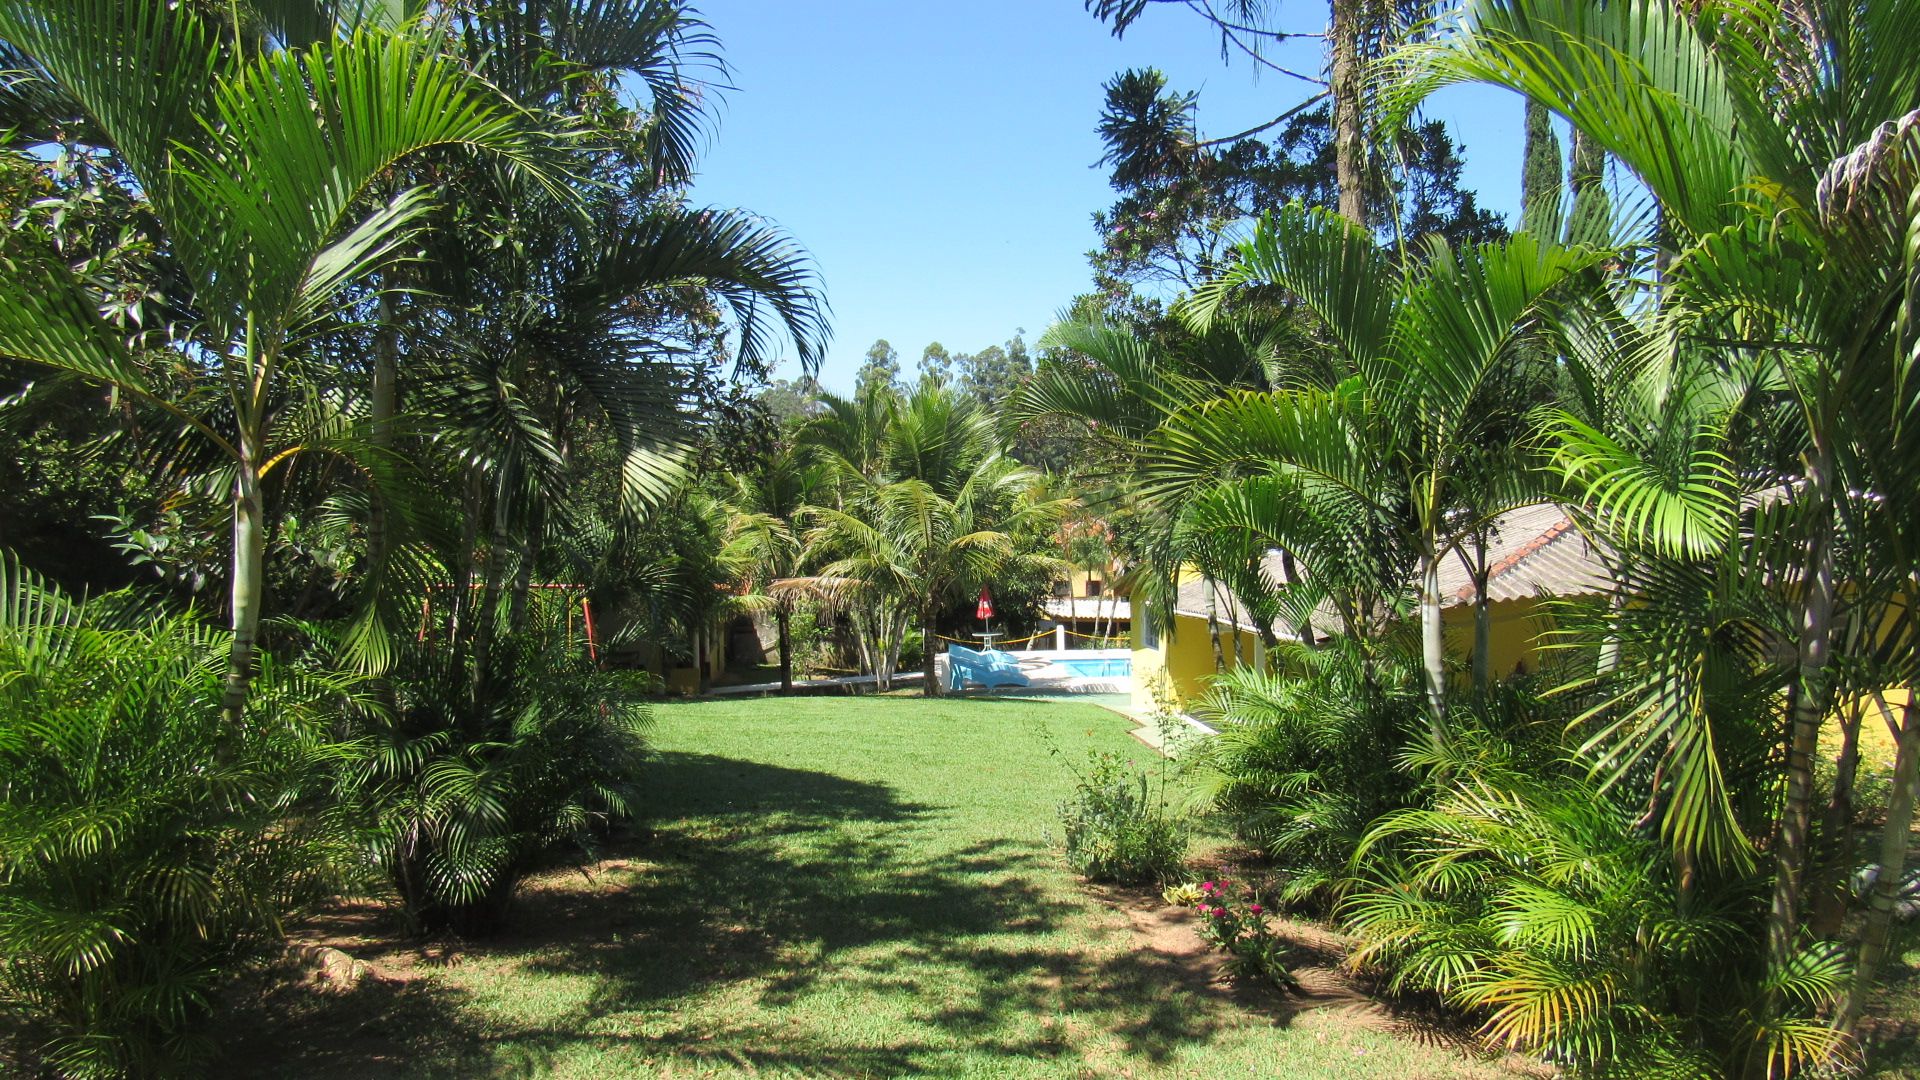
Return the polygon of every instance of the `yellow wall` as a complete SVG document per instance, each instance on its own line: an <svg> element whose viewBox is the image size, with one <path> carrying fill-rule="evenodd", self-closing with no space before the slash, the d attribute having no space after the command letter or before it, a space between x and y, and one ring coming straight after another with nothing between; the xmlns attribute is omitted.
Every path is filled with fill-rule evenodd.
<svg viewBox="0 0 1920 1080"><path fill-rule="evenodd" d="M1863 767L1885 772L1892 769L1898 745L1888 725L1899 726L1904 719L1904 710L1912 703L1912 692L1907 689L1891 689L1879 695L1863 695L1839 702L1821 734L1821 747L1831 757L1837 756L1842 742L1841 725L1848 713L1857 710L1862 713L1859 740L1859 751Z"/></svg>
<svg viewBox="0 0 1920 1080"><path fill-rule="evenodd" d="M1107 571L1097 570L1090 574L1084 569L1072 569L1066 574L1070 587L1069 597L1084 598L1088 597L1087 586L1089 579L1100 581L1105 586L1111 582L1114 575ZM1110 590L1104 587L1100 596L1105 597L1111 595Z"/></svg>
<svg viewBox="0 0 1920 1080"><path fill-rule="evenodd" d="M1190 708L1205 692L1216 670L1206 620L1177 614L1173 634L1163 634L1155 648L1143 646L1144 629L1137 620L1132 630L1133 652L1133 706L1138 709L1151 709L1164 702L1182 710ZM1492 673L1501 678L1511 674L1523 663L1529 672L1541 666L1537 638L1548 624L1535 599L1494 602L1490 607L1490 652ZM1471 655L1473 640L1473 610L1466 605L1444 610L1449 656L1463 659ZM1227 666L1234 666L1234 635L1240 636L1244 654L1250 662L1259 662L1263 646L1256 634L1222 627L1221 644Z"/></svg>
<svg viewBox="0 0 1920 1080"><path fill-rule="evenodd" d="M1192 707L1206 691L1216 672L1208 626L1204 619L1176 614L1172 633L1162 633L1155 648L1143 646L1144 629L1137 620L1132 630L1133 652L1133 706L1138 709L1151 709L1163 704L1182 710ZM1236 638L1240 654L1249 664L1261 663L1264 646L1256 633L1221 626L1220 639L1224 662L1229 669L1236 664Z"/></svg>
<svg viewBox="0 0 1920 1080"><path fill-rule="evenodd" d="M1490 671L1496 679L1514 675L1523 663L1526 671L1537 671L1541 665L1538 636L1550 626L1536 599L1528 599L1497 601L1490 604ZM1474 643L1474 610L1469 604L1443 609L1443 619L1449 656L1464 659L1471 657Z"/></svg>

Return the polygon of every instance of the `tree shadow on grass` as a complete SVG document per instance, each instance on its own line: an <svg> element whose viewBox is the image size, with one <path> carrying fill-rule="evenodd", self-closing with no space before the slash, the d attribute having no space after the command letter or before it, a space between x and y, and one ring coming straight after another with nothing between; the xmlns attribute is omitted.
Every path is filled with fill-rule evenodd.
<svg viewBox="0 0 1920 1080"><path fill-rule="evenodd" d="M1135 1055L1161 1062L1184 1044L1211 1039L1227 1018L1185 987L1166 960L1135 950L1096 958L1049 937L1085 909L1046 881L1058 872L1051 852L1034 842L991 838L953 847L939 808L903 800L885 784L704 754L666 753L649 770L654 833L615 845L593 878L551 877L526 890L509 937L461 946L467 963L501 970L494 978L585 977L590 987L583 1003L516 1019L511 1008L480 1008L464 975L381 984L338 996L270 986L243 1014L262 1029L243 1041L234 1076L521 1075L542 1072L557 1056L601 1050L637 1064L670 1059L676 1068L723 1067L828 1076L894 1075L932 1070L954 1053L1028 1059L1078 1055L1073 1038L1033 1018L1074 1015ZM824 1041L818 1031L780 1029L783 1010L823 1008L808 997L819 990L904 1017L884 1038ZM705 1011L713 993L725 996L732 1014Z"/></svg>
<svg viewBox="0 0 1920 1080"><path fill-rule="evenodd" d="M665 822L708 816L771 815L791 823L823 827L849 820L892 824L924 817L936 808L901 800L891 787L814 770L797 769L711 754L667 751L656 753L643 776L645 813Z"/></svg>

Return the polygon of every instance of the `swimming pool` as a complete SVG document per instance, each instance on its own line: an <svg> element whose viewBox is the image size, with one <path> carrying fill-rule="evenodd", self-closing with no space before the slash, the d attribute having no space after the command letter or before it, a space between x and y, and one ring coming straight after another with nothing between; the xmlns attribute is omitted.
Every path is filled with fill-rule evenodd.
<svg viewBox="0 0 1920 1080"><path fill-rule="evenodd" d="M1068 658L1055 656L1050 659L1053 665L1064 668L1075 676L1098 678L1124 677L1131 675L1131 657L1102 657Z"/></svg>

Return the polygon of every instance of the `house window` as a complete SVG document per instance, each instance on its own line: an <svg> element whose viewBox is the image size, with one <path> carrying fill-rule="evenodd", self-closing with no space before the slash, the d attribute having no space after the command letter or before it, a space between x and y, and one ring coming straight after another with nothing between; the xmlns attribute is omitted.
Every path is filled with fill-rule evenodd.
<svg viewBox="0 0 1920 1080"><path fill-rule="evenodd" d="M1070 582L1062 581L1054 583L1052 591L1055 598L1068 598L1071 594L1071 587Z"/></svg>
<svg viewBox="0 0 1920 1080"><path fill-rule="evenodd" d="M1100 580L1094 579L1090 579L1086 582L1085 593L1086 597L1098 597L1102 595L1103 584Z"/></svg>

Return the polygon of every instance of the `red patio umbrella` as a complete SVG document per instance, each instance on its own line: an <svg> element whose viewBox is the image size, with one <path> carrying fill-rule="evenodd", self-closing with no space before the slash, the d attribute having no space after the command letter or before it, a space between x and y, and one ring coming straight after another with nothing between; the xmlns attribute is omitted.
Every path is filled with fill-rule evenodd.
<svg viewBox="0 0 1920 1080"><path fill-rule="evenodd" d="M994 614L991 594L988 588L983 587L979 595L976 614L978 619L983 621L990 620Z"/></svg>

